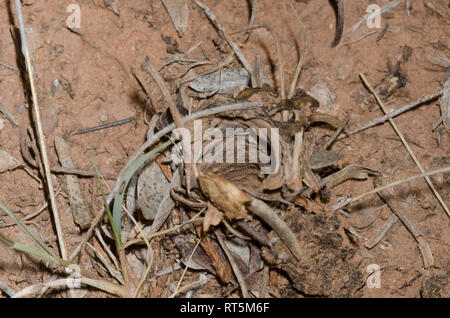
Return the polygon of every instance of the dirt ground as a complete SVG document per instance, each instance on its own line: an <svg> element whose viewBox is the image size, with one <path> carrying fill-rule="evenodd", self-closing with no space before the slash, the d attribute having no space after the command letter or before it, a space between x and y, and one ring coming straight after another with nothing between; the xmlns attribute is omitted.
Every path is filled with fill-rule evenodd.
<svg viewBox="0 0 450 318"><path fill-rule="evenodd" d="M118 12L114 12L114 1L92 0L24 0L23 11L38 78L37 87L51 166L59 164L54 145L55 136L66 136L75 168L94 170L89 144L93 145L100 172L117 176L128 159L146 140L147 128L144 117L167 108L162 95L149 74L140 69L147 56L157 68L165 63L164 56L185 52L198 45L188 56L195 60L222 61L231 51L198 6L189 0L189 23L183 37L179 36L162 2L158 0L117 1ZM374 188L374 177L364 180L349 180L333 188L329 203L324 203L317 197L307 204L283 211L282 216L302 241L323 248L311 250L309 261L296 263L287 259L279 261L282 249L253 246L262 257L263 267L253 278L257 281L268 279L265 297L291 297L316 296L349 297L450 297L450 219L423 178L395 187L395 199L429 244L434 260L434 265L426 269L417 242L400 220L375 247L368 249L363 244L365 238L371 238L393 213L375 194L362 200L360 208L349 211L351 217L330 210L330 204L345 196L356 195ZM399 1L399 5L383 14L380 28L368 29L364 24L353 33L348 30L363 17L369 4L386 5L388 0L344 1L345 13L344 35L338 47L330 48L335 33L336 15L329 0L294 1L295 7L305 25L308 39L306 59L297 85L319 101L319 111L342 119L349 117L348 129L358 127L384 114L358 76L362 71L379 93L389 111L441 89L444 78L450 67L450 10L447 1L437 0L421 1ZM19 67L20 73L0 65L0 101L18 119L18 126L11 123L4 114L0 114L0 148L23 163L19 137L19 127L31 127L30 90L23 74L24 67L10 28L18 25L14 4L12 0L0 2L0 62ZM333 143L331 150L344 156L337 164L338 168L357 164L385 173L384 183L402 179L420 172L388 121ZM395 122L426 171L445 167L450 164L449 132L441 125L433 131L433 126L440 117L440 97L395 117ZM241 31L246 29L251 11L251 0L204 0L235 40L242 45L242 50L251 63L259 56L263 75L273 79L279 91L279 60L271 33L263 29L253 30L247 42L243 43ZM269 24L278 36L284 62L287 88L294 74L298 59L304 47L303 34L287 1L259 0L255 25ZM47 201L45 187L21 167L0 174L0 199L23 219ZM0 279L17 291L30 285L47 281L54 272L35 259L0 246ZM156 251L154 263L142 292L143 297L169 297L184 271L179 269L164 275L155 275L181 257L174 241L161 236L151 244ZM67 250L72 252L84 235L73 220L65 189L65 175L54 174L54 189L63 189L57 200ZM26 223L55 250L59 250L50 212L47 208ZM239 290L230 290L234 283L223 284L209 273L207 283L193 292L192 297L239 297ZM96 177L80 178L81 191L92 216L103 208ZM0 211L0 230L3 235L23 243L31 243L17 226L5 226L11 220ZM115 282L88 249L79 261L104 279ZM430 177L446 204L450 206L450 173ZM81 28L71 32L66 26L67 7L76 3L81 9ZM136 121L87 134L69 135L74 131L128 118L138 116ZM380 266L380 288L371 288L365 283L371 263ZM186 66L175 63L160 70L165 77L184 70ZM187 270L183 285L198 281L204 272ZM107 294L90 288L86 297L111 297ZM208 99L220 105L233 99L217 95ZM332 134L326 126L316 126L315 131L322 136ZM51 94L52 83L58 77L60 84L56 97ZM67 297L64 292L50 291L43 297ZM349 226L357 231L361 239L354 239L348 232ZM131 263L143 267L138 254ZM168 81L173 98L176 94L173 82ZM154 107L149 106L147 94L142 87L151 95ZM241 66L236 58L228 68ZM32 173L41 179L38 169L30 168ZM277 235L265 228L272 241ZM108 190L114 186L114 180L107 180ZM301 271L308 266L310 275ZM92 240L94 245L101 248L97 240ZM140 85L133 72L143 81ZM114 244L106 237L107 244Z"/></svg>

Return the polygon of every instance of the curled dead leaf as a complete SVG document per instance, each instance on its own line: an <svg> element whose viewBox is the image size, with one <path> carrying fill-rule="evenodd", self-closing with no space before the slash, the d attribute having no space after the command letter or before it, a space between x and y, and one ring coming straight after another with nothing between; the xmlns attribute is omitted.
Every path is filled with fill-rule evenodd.
<svg viewBox="0 0 450 318"><path fill-rule="evenodd" d="M213 173L206 174L208 175L202 174L199 177L199 183L201 188L204 193L216 207L225 213L225 217L229 220L242 219L246 216L247 212L245 204L252 201L250 197L238 187L229 181L222 177Z"/></svg>
<svg viewBox="0 0 450 318"><path fill-rule="evenodd" d="M223 213L220 211L213 205L209 202L207 204L208 209L205 213L204 221L203 222L203 232L207 232L208 231L210 226L215 226L221 223L223 219Z"/></svg>

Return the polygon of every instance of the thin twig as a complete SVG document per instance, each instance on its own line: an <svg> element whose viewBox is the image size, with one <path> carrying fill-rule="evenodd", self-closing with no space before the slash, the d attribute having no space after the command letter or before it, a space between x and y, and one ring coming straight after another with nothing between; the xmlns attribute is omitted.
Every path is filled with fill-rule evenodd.
<svg viewBox="0 0 450 318"><path fill-rule="evenodd" d="M430 268L434 263L434 259L430 248L428 243L423 236L416 226L403 209L399 207L398 203L392 199L392 193L387 190L382 190L377 193L382 200L386 203L394 214L398 217L414 238L418 244L419 249L422 255L424 264L424 268Z"/></svg>
<svg viewBox="0 0 450 318"><path fill-rule="evenodd" d="M15 4L19 22L22 46L22 52L25 58L29 79L33 102L33 107L36 118L36 123L41 153L47 184L53 216L57 234L61 255L64 260L67 259L67 254L64 242L63 234L56 203L51 172L47 154L46 146L38 103L37 92L35 86L30 54L25 32L25 28L21 8L20 0L15 0Z"/></svg>
<svg viewBox="0 0 450 318"><path fill-rule="evenodd" d="M232 39L227 33L224 27L218 20L216 15L211 11L209 7L197 0L194 0L195 3L203 9L206 15L214 26L218 29L227 42L233 50L240 61L248 73L252 75L252 67L239 47Z"/></svg>
<svg viewBox="0 0 450 318"><path fill-rule="evenodd" d="M398 135L411 156L418 167L421 173L424 173L424 170L421 164L413 152L411 148L403 135L395 123L392 118L388 118L389 121L394 129ZM365 85L374 96L381 108L384 113L387 114L386 108L381 100L364 75L364 74L360 73L360 76ZM426 181L432 190L439 202L442 206L449 217L450 217L450 211L446 205L444 201L436 189L428 176L424 176Z"/></svg>
<svg viewBox="0 0 450 318"><path fill-rule="evenodd" d="M180 286L189 266L193 256L201 241L201 238L200 238L193 249L191 254L188 259L186 263L185 268L179 281L174 292L170 297L170 298L174 298L178 293Z"/></svg>
<svg viewBox="0 0 450 318"><path fill-rule="evenodd" d="M8 119L13 125L17 126L19 125L18 121L12 113L8 110L4 104L5 103L0 102L0 112L2 112Z"/></svg>
<svg viewBox="0 0 450 318"><path fill-rule="evenodd" d="M117 126L134 121L136 121L137 117L136 116L125 119L106 124L93 127L85 129L83 129L73 132L72 135L84 134L87 133L100 130Z"/></svg>
<svg viewBox="0 0 450 318"><path fill-rule="evenodd" d="M18 72L19 72L19 69L16 67L12 65L10 65L6 63L0 61L0 66L2 66L13 71Z"/></svg>
<svg viewBox="0 0 450 318"><path fill-rule="evenodd" d="M243 42L246 42L248 39L252 28L254 24L257 12L257 8L258 0L253 0L252 5L251 4L252 8L251 15L247 29L244 36Z"/></svg>
<svg viewBox="0 0 450 318"><path fill-rule="evenodd" d="M193 217L189 220L182 224L178 225L166 230L164 230L147 235L144 235L142 239L135 239L127 242L127 243L123 245L124 250L125 249L135 244L142 244L146 242L143 240L150 240L154 238L155 237L175 232L176 231L187 225L194 223L200 223L204 221L204 217L197 217L203 212L200 212Z"/></svg>
<svg viewBox="0 0 450 318"><path fill-rule="evenodd" d="M408 182L425 177L431 176L432 175L450 172L450 166L443 168L426 172L421 174L415 175L405 179L400 180L381 186L375 188L365 193L361 194L354 198L348 198L337 204L333 204L332 207L333 210L337 210L342 208L346 206L351 203L358 201L363 198L371 194L373 194L385 189L396 186L400 184Z"/></svg>
<svg viewBox="0 0 450 318"><path fill-rule="evenodd" d="M378 229L377 230L375 236L369 239L368 239L364 242L364 246L369 249L371 249L379 243L386 235L389 231L395 224L398 220L398 217L394 214L389 217L389 219Z"/></svg>
<svg viewBox="0 0 450 318"><path fill-rule="evenodd" d="M215 228L214 232L216 237L217 237L218 241L229 261L229 262L241 289L243 299L244 298L249 298L248 289L246 285L244 277L232 255L230 251L226 245L223 239L219 230Z"/></svg>
<svg viewBox="0 0 450 318"><path fill-rule="evenodd" d="M443 91L442 89L433 93L422 96L415 100L390 112L385 115L375 119L364 125L347 132L341 133L337 140L340 140L354 134L369 128L385 122L386 121L399 115L420 105L428 102L442 95Z"/></svg>
<svg viewBox="0 0 450 318"><path fill-rule="evenodd" d="M116 270L116 269L111 267L108 263L106 259L93 245L88 242L87 241L87 245L94 253L106 269L111 275L111 276L115 278L119 283L124 284L124 282L121 274L120 271Z"/></svg>
<svg viewBox="0 0 450 318"><path fill-rule="evenodd" d="M374 30L369 32L365 34L364 34L359 38L354 40L342 43L337 47L340 48L346 45L354 44L354 43L358 42L371 35L376 33L378 31Z"/></svg>
<svg viewBox="0 0 450 318"><path fill-rule="evenodd" d="M299 59L296 69L295 74L291 83L290 91L288 97L290 99L294 96L299 76L301 72L303 64L307 54L308 42L306 29L301 19L290 0L288 0L290 6L295 15L298 22L302 30L304 41L304 48Z"/></svg>

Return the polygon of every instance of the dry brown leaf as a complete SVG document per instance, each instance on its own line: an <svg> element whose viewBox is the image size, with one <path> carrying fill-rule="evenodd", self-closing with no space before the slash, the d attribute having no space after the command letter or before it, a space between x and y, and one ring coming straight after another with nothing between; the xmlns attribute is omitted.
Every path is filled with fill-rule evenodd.
<svg viewBox="0 0 450 318"><path fill-rule="evenodd" d="M249 196L234 184L220 176L210 172L208 175L203 174L199 176L199 182L202 190L216 207L225 213L225 217L229 220L242 219L246 216L247 212L245 204L252 201Z"/></svg>
<svg viewBox="0 0 450 318"><path fill-rule="evenodd" d="M230 264L226 260L226 258L221 251L216 248L216 246L210 238L206 235L202 236L201 233L201 225L196 223L195 229L198 236L203 238L200 242L200 246L202 247L206 254L210 259L213 267L216 273L221 281L226 284L231 280L232 272ZM195 214L191 211L191 217Z"/></svg>
<svg viewBox="0 0 450 318"><path fill-rule="evenodd" d="M203 232L206 233L209 229L210 226L215 226L221 223L223 219L223 213L219 211L216 207L209 202L207 202L208 209L205 213L205 215L203 225Z"/></svg>

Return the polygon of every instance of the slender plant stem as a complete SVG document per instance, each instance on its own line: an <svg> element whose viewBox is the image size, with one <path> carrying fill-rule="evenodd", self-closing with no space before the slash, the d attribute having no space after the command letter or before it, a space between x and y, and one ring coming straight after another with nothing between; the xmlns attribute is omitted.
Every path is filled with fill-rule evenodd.
<svg viewBox="0 0 450 318"><path fill-rule="evenodd" d="M38 134L40 150L44 167L45 174L50 200L52 212L57 234L61 255L63 259L67 259L67 254L64 242L64 238L58 212L53 186L52 177L50 169L46 147L45 138L42 125L39 107L32 68L30 52L28 47L20 1L21 0L15 0L15 4L19 22L22 47L22 52L24 56L29 77L30 86L32 94L33 106L36 118L36 125Z"/></svg>
<svg viewBox="0 0 450 318"><path fill-rule="evenodd" d="M388 119L395 131L398 135L412 158L418 167L421 173L425 172L420 162L413 152L411 148L405 138L392 118ZM387 114L386 108L376 92L366 78L363 73L360 73L360 76L365 85L374 96L385 115ZM446 213L450 218L450 211L439 193L436 189L428 176L425 176L425 179L428 184Z"/></svg>

